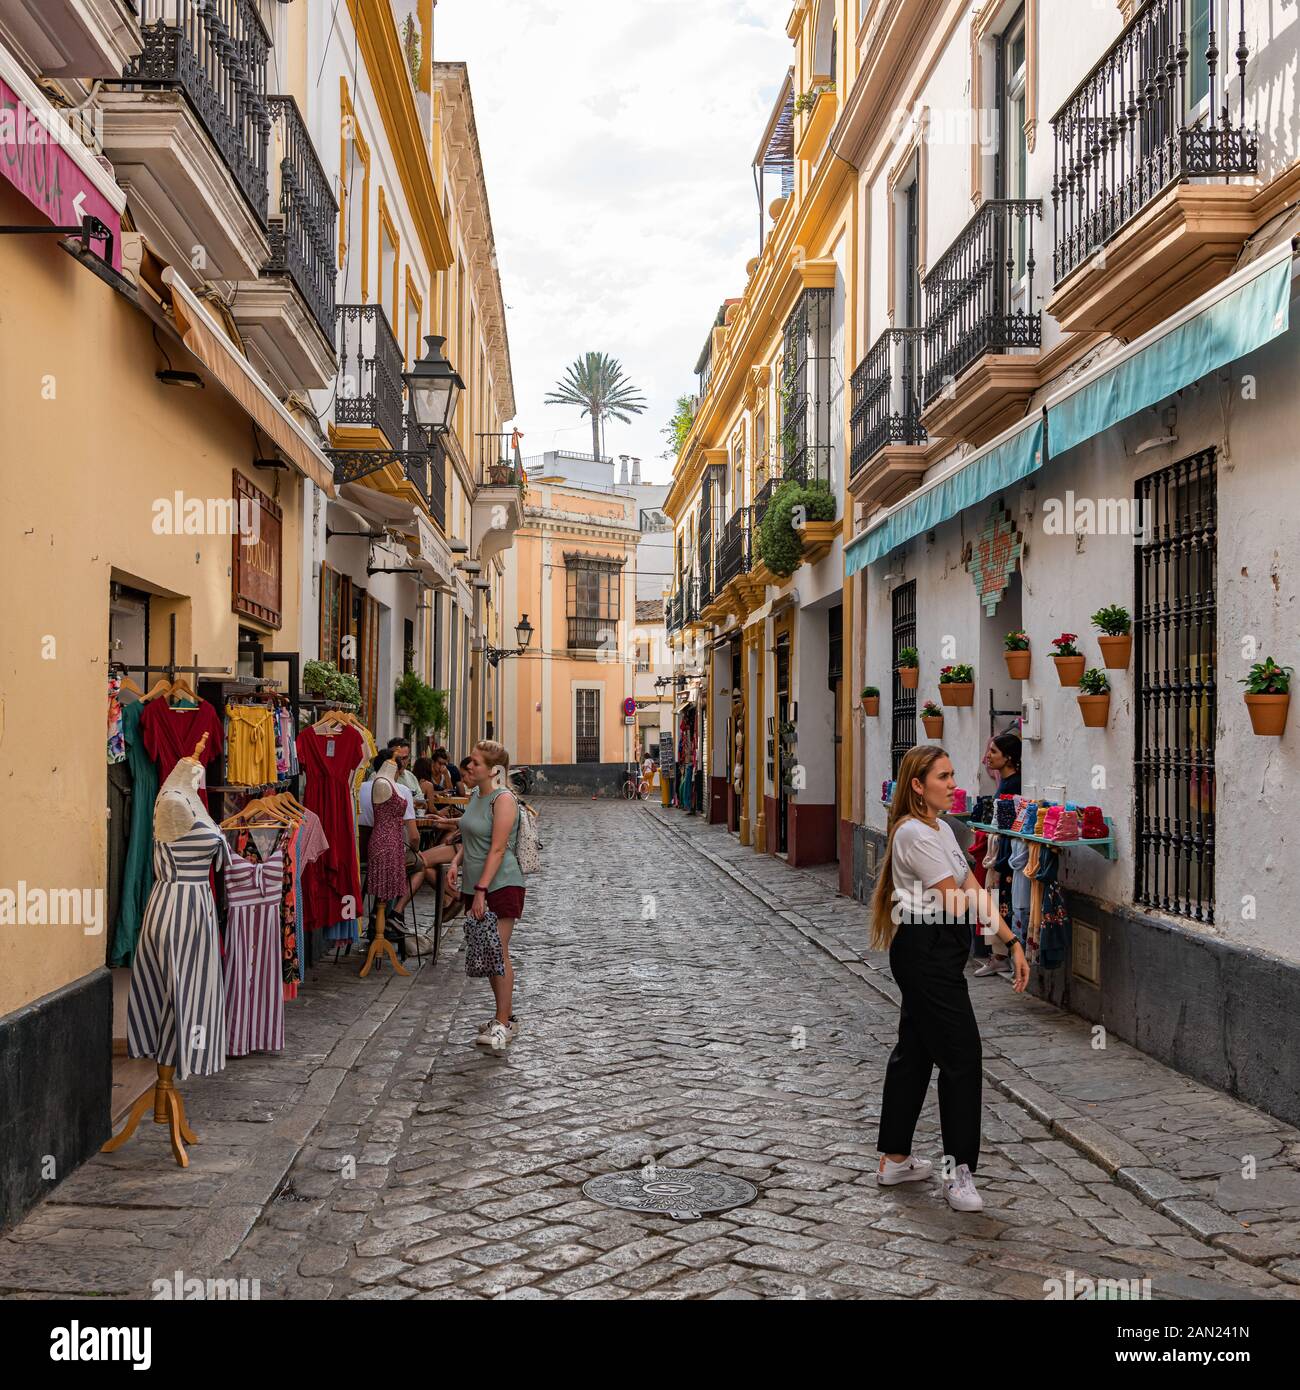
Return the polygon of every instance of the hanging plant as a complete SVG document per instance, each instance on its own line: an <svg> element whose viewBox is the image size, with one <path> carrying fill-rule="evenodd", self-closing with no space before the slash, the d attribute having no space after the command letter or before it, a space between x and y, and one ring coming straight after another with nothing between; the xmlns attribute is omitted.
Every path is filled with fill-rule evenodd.
<svg viewBox="0 0 1300 1390"><path fill-rule="evenodd" d="M973 668L967 663L946 666L941 669L939 678L941 699L944 705L959 707L973 706L974 680Z"/></svg>
<svg viewBox="0 0 1300 1390"><path fill-rule="evenodd" d="M1284 731L1289 709L1289 685L1293 667L1277 665L1269 656L1265 661L1253 664L1247 677L1238 679L1246 686L1244 697L1251 720L1254 733L1261 736L1280 736Z"/></svg>
<svg viewBox="0 0 1300 1390"><path fill-rule="evenodd" d="M1101 635L1098 640L1104 667L1112 669L1127 669L1130 662L1132 645L1131 618L1128 610L1120 606L1110 605L1093 614L1091 620Z"/></svg>
<svg viewBox="0 0 1300 1390"><path fill-rule="evenodd" d="M1088 727L1104 727L1108 724L1110 700L1110 687L1108 678L1103 670L1094 668L1086 671L1081 677L1079 683L1080 693L1077 698L1084 725Z"/></svg>
<svg viewBox="0 0 1300 1390"><path fill-rule="evenodd" d="M807 521L830 521L835 519L836 500L827 483L818 481L803 485L796 479L786 479L775 491L762 520L757 537L759 557L775 577L785 578L794 573L803 558L803 542L793 523L795 508L801 508Z"/></svg>
<svg viewBox="0 0 1300 1390"><path fill-rule="evenodd" d="M1031 659L1029 638L1027 633L1022 630L1015 630L1006 634L1004 638L1004 657L1009 677L1014 680L1025 680L1029 677Z"/></svg>
<svg viewBox="0 0 1300 1390"><path fill-rule="evenodd" d="M899 652L896 662L896 669L901 686L905 689L916 689L919 681L919 653L915 647L903 647Z"/></svg>
<svg viewBox="0 0 1300 1390"><path fill-rule="evenodd" d="M1077 634L1063 633L1051 642L1056 649L1053 658L1057 670L1059 683L1064 687L1078 687L1086 664L1086 659L1076 646Z"/></svg>
<svg viewBox="0 0 1300 1390"><path fill-rule="evenodd" d="M932 701L925 701L922 708L921 715L927 738L938 739L942 737L944 722L944 714L941 706Z"/></svg>
<svg viewBox="0 0 1300 1390"><path fill-rule="evenodd" d="M868 685L862 689L861 696L861 701L864 714L869 717L875 717L879 715L880 692L877 687Z"/></svg>
<svg viewBox="0 0 1300 1390"><path fill-rule="evenodd" d="M360 707L361 699L359 685L355 676L340 672L333 662L313 660L304 664L302 676L303 687L308 693L335 703L348 705L356 709Z"/></svg>

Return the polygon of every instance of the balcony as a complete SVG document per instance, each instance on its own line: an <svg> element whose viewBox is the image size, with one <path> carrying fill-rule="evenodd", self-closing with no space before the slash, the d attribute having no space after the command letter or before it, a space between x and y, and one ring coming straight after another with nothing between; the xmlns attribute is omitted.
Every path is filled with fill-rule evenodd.
<svg viewBox="0 0 1300 1390"><path fill-rule="evenodd" d="M919 328L887 329L875 343L852 377L850 489L857 501L887 506L917 485L925 471L928 435L920 419L920 371L923 342Z"/></svg>
<svg viewBox="0 0 1300 1390"><path fill-rule="evenodd" d="M398 451L405 448L405 423L403 405L403 356L383 309L376 304L355 305L337 305L338 381L334 415L337 426L377 431L383 435L384 446Z"/></svg>
<svg viewBox="0 0 1300 1390"><path fill-rule="evenodd" d="M830 401L834 360L831 354L831 317L834 294L832 289L810 288L803 291L785 325L780 393L782 409L781 429L782 473L805 483L816 480L829 482L832 430Z"/></svg>
<svg viewBox="0 0 1300 1390"><path fill-rule="evenodd" d="M250 354L278 394L328 387L338 368L334 348L335 302L334 298L337 207L327 179L294 98L274 95L266 102L273 121L271 195L276 212L269 220L270 255L257 281L240 285L231 308Z"/></svg>
<svg viewBox="0 0 1300 1390"><path fill-rule="evenodd" d="M740 508L728 519L723 528L717 555L717 579L720 587L724 587L732 580L750 572L752 562L751 541L750 508Z"/></svg>
<svg viewBox="0 0 1300 1390"><path fill-rule="evenodd" d="M4 23L6 31L33 71L49 77L91 78L116 78L141 52L141 39L135 16L135 0L65 0L57 4L47 0L17 0L4 6Z"/></svg>
<svg viewBox="0 0 1300 1390"><path fill-rule="evenodd" d="M509 433L480 434L477 484L471 507L471 555L485 563L511 546L515 535L523 523L523 502L526 485L526 476L518 452L516 435Z"/></svg>
<svg viewBox="0 0 1300 1390"><path fill-rule="evenodd" d="M664 600L666 629L670 634L681 630L683 623L683 612L684 606L680 588Z"/></svg>
<svg viewBox="0 0 1300 1390"><path fill-rule="evenodd" d="M1035 225L1043 215L1039 200L999 199L985 202L926 276L924 283L925 316L922 388L923 423L929 435L981 444L1021 415L1037 383L1036 358L1023 356L1023 350L1037 350L1041 344L1041 313L1032 307L1035 260Z"/></svg>
<svg viewBox="0 0 1300 1390"><path fill-rule="evenodd" d="M443 533L446 528L446 455L440 443L435 442L434 448L426 453L407 453L402 462L405 476L420 496L431 517Z"/></svg>
<svg viewBox="0 0 1300 1390"><path fill-rule="evenodd" d="M1102 331L1130 340L1194 299L1231 271L1245 238L1256 229L1248 208L1255 188L1226 180L1258 174L1258 132L1243 120L1248 49L1243 23L1236 51L1222 54L1215 27L1219 6L1210 4L1204 51L1190 46L1182 0L1149 0L1054 117L1054 281L1058 287L1047 307L1067 331ZM1235 122L1229 102L1233 75L1221 58L1235 58L1238 104Z"/></svg>
<svg viewBox="0 0 1300 1390"><path fill-rule="evenodd" d="M140 227L168 262L192 267L207 280L256 281L268 259L268 148L271 120L265 92L270 41L253 0L207 0L202 4L178 4L173 0L139 0L141 53L124 67L121 81L102 92L103 149L128 192Z"/></svg>
<svg viewBox="0 0 1300 1390"><path fill-rule="evenodd" d="M574 651L592 652L599 651L615 651L617 647L618 619L581 616L569 616L567 620L568 630L568 649Z"/></svg>
<svg viewBox="0 0 1300 1390"><path fill-rule="evenodd" d="M686 583L683 592L683 626L687 627L699 623L701 610L700 601L699 581L697 576L691 576Z"/></svg>

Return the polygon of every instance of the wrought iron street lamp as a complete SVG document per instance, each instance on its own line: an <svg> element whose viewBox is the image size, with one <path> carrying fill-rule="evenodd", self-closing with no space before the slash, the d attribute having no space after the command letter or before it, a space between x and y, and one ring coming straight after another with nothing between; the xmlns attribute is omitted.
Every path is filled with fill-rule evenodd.
<svg viewBox="0 0 1300 1390"><path fill-rule="evenodd" d="M448 433L464 383L443 352L446 338L437 334L425 337L426 353L403 377L407 387L411 411L417 424L430 440L436 435Z"/></svg>
<svg viewBox="0 0 1300 1390"><path fill-rule="evenodd" d="M516 628L517 648L513 649L496 648L490 644L484 645L484 654L488 662L495 668L503 659L522 655L529 649L535 628L529 623L527 614L524 614Z"/></svg>

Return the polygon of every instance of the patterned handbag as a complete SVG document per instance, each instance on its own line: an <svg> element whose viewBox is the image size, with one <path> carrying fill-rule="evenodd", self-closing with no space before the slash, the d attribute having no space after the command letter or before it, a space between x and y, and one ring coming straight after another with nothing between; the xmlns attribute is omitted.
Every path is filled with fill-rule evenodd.
<svg viewBox="0 0 1300 1390"><path fill-rule="evenodd" d="M517 799L519 811L519 820L516 841L516 857L521 871L526 875L539 873L541 869L541 852L542 846L538 833L536 812L524 802Z"/></svg>
<svg viewBox="0 0 1300 1390"><path fill-rule="evenodd" d="M468 914L465 918L466 950L465 972L468 977L479 978L505 975L502 945L497 924L497 915L487 908L481 919Z"/></svg>

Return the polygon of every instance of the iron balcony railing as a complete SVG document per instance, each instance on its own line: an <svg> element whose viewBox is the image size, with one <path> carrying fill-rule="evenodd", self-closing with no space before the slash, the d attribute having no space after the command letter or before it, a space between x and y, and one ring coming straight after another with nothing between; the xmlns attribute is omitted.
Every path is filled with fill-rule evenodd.
<svg viewBox="0 0 1300 1390"><path fill-rule="evenodd" d="M580 617L569 616L568 621L568 649L586 651L613 649L616 645L618 622L614 618Z"/></svg>
<svg viewBox="0 0 1300 1390"><path fill-rule="evenodd" d="M409 451L404 455L403 462L405 474L422 498L433 520L445 534L446 518L446 472L445 455L441 446L436 441L432 451L424 452L423 442L416 448L416 441L408 437Z"/></svg>
<svg viewBox="0 0 1300 1390"><path fill-rule="evenodd" d="M339 374L339 388L336 395L335 420L337 424L375 427L382 431L391 449L403 449L405 440L405 425L403 409L402 354L383 309L375 304L358 305L349 304L337 306Z"/></svg>
<svg viewBox="0 0 1300 1390"><path fill-rule="evenodd" d="M268 148L271 121L266 98L268 53L272 42L259 16L255 0L139 0L142 52L127 65L122 77L133 85L177 88L183 92L220 154L261 228L269 227Z"/></svg>
<svg viewBox="0 0 1300 1390"><path fill-rule="evenodd" d="M831 417L831 320L834 292L821 287L803 291L785 324L781 388L781 453L784 475L804 481L830 481Z"/></svg>
<svg viewBox="0 0 1300 1390"><path fill-rule="evenodd" d="M922 347L921 330L914 328L886 329L877 340L852 376L851 453L850 468L853 476L885 446L890 443L913 445L926 442L927 434L920 421L920 370Z"/></svg>
<svg viewBox="0 0 1300 1390"><path fill-rule="evenodd" d="M691 576L686 583L683 594L683 624L687 625L700 619L700 588L698 576Z"/></svg>
<svg viewBox="0 0 1300 1390"><path fill-rule="evenodd" d="M517 485L525 479L525 471L519 454L517 440L521 437L512 432L500 432L479 434L480 452L478 486L500 486Z"/></svg>
<svg viewBox="0 0 1300 1390"><path fill-rule="evenodd" d="M985 202L925 277L924 373L921 402L926 406L982 356L1041 346L1041 314L1031 307L1035 266L1034 229L1042 214L1040 200L1000 199Z"/></svg>
<svg viewBox="0 0 1300 1390"><path fill-rule="evenodd" d="M711 535L706 534L701 537L697 550L697 573L698 605L700 609L708 606L715 594L714 572Z"/></svg>
<svg viewBox="0 0 1300 1390"><path fill-rule="evenodd" d="M717 582L719 589L738 576L749 572L751 568L751 508L741 507L724 524L717 554Z"/></svg>
<svg viewBox="0 0 1300 1390"><path fill-rule="evenodd" d="M268 219L271 255L263 274L289 276L327 339L333 339L335 306L337 203L297 104L292 96L275 95L268 98L268 108L273 123L278 161L277 212Z"/></svg>
<svg viewBox="0 0 1300 1390"><path fill-rule="evenodd" d="M779 465L773 463L768 470L766 479L758 489L751 510L751 533L756 533L761 525L767 509L775 492L784 479Z"/></svg>
<svg viewBox="0 0 1300 1390"><path fill-rule="evenodd" d="M1245 78L1249 55L1244 26L1244 0L1238 0L1238 44L1235 54L1239 95L1235 121L1229 107L1231 76L1225 63L1221 74L1219 36L1215 29L1219 0L1208 3L1208 30L1203 33L1204 47L1187 32L1185 0L1149 0L1054 117L1054 280L1060 282L1174 183L1191 178L1257 174L1258 170L1258 129L1245 124Z"/></svg>
<svg viewBox="0 0 1300 1390"><path fill-rule="evenodd" d="M683 625L683 602L681 590L675 590L671 596L665 598L665 621L667 630L671 633L680 630Z"/></svg>

